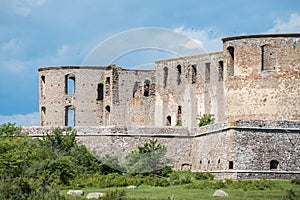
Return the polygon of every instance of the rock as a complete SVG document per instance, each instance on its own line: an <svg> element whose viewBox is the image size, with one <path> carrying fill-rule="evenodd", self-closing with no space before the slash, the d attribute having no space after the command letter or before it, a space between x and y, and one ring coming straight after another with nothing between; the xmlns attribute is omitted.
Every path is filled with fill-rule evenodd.
<svg viewBox="0 0 300 200"><path fill-rule="evenodd" d="M102 197L106 194L98 192L95 192L87 194L86 199L99 199L97 198Z"/></svg>
<svg viewBox="0 0 300 200"><path fill-rule="evenodd" d="M69 190L67 193L67 195L74 196L83 196L84 194L85 193L81 190Z"/></svg>
<svg viewBox="0 0 300 200"><path fill-rule="evenodd" d="M137 186L131 185L126 188L128 189L137 189Z"/></svg>
<svg viewBox="0 0 300 200"><path fill-rule="evenodd" d="M222 190L216 190L213 195L213 197L228 197L229 196L228 193L227 193Z"/></svg>

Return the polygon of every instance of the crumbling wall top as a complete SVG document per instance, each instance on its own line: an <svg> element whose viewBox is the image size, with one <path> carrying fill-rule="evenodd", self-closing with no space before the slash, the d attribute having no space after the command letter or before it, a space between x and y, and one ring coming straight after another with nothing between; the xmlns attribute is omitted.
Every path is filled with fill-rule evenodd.
<svg viewBox="0 0 300 200"><path fill-rule="evenodd" d="M228 41L235 40L251 38L263 38L270 37L274 38L281 37L300 37L300 33L285 33L281 34L256 34L244 35L234 36L226 37L222 38L223 43Z"/></svg>

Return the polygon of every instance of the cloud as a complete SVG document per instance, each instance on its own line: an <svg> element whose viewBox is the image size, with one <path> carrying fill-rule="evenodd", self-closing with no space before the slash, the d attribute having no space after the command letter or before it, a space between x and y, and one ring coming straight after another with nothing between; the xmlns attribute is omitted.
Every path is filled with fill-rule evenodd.
<svg viewBox="0 0 300 200"><path fill-rule="evenodd" d="M296 32L300 32L300 14L298 13L292 13L288 21L283 21L279 19L276 20L275 23L274 27L273 27L266 32L269 33L281 33Z"/></svg>
<svg viewBox="0 0 300 200"><path fill-rule="evenodd" d="M1 54L5 54L7 56L15 56L22 51L23 46L21 41L19 39L15 38L13 38L6 42L1 45Z"/></svg>
<svg viewBox="0 0 300 200"><path fill-rule="evenodd" d="M15 123L19 126L35 126L39 125L39 113L37 112L32 112L34 113L22 114L16 114L8 116L1 116L0 114L0 124L9 123L7 122Z"/></svg>
<svg viewBox="0 0 300 200"><path fill-rule="evenodd" d="M5 0L2 0L0 1L1 5L1 10L6 11L12 12L15 14L23 16L28 16L32 10L32 8L41 6L45 4L46 2L46 0L13 0L9 1Z"/></svg>
<svg viewBox="0 0 300 200"><path fill-rule="evenodd" d="M181 26L176 28L175 27L174 31L185 35L191 38L203 48L208 52L210 52L221 51L222 49L222 40L221 42L222 35L220 35L218 30L216 28L210 27L206 28L202 30L199 30L191 28L186 28L183 26ZM191 46L187 42L186 47Z"/></svg>
<svg viewBox="0 0 300 200"><path fill-rule="evenodd" d="M70 47L67 45L64 44L58 48L57 51L57 55L61 57L62 56L63 56L69 52Z"/></svg>

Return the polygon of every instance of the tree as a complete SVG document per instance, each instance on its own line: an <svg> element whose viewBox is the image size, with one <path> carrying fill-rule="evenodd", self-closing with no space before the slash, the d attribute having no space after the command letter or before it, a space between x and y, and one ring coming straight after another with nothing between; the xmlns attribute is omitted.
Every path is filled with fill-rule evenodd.
<svg viewBox="0 0 300 200"><path fill-rule="evenodd" d="M125 167L128 172L135 173L159 173L166 165L170 163L170 160L165 157L167 150L167 148L163 145L157 143L157 139L151 139L147 144L146 142L143 146L139 146L138 149L133 151L126 156L125 163Z"/></svg>

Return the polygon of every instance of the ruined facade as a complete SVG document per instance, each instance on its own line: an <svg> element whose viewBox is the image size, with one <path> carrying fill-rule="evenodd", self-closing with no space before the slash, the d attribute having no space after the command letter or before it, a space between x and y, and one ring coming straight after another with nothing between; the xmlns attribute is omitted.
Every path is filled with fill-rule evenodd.
<svg viewBox="0 0 300 200"><path fill-rule="evenodd" d="M114 65L103 67L74 66L62 67L47 67L39 69L40 107L40 125L45 128L39 129L38 133L50 126L73 126L78 130L78 139L85 144L99 155L103 156L107 154L117 155L122 159L129 151L153 137L157 137L159 141L167 145L169 157L175 158L174 169L189 169L195 171L210 171L222 177L236 178L243 177L288 177L300 175L300 68L300 34L273 34L271 35L247 35L223 38L223 51L214 53L157 61L155 65L155 70L128 70ZM206 113L213 114L215 119L215 124L204 128L197 127L198 122L197 118Z"/></svg>

